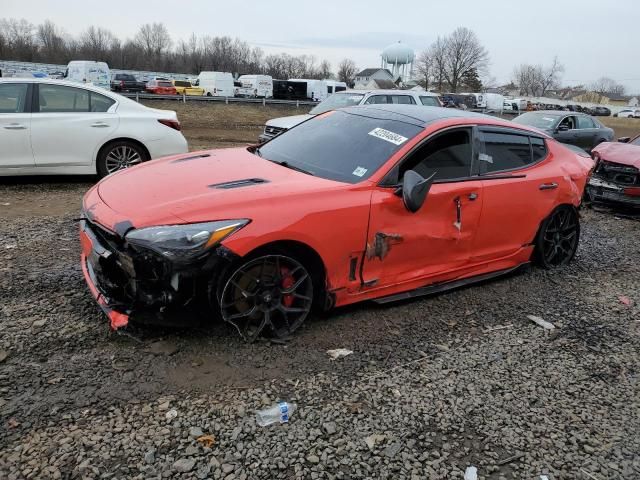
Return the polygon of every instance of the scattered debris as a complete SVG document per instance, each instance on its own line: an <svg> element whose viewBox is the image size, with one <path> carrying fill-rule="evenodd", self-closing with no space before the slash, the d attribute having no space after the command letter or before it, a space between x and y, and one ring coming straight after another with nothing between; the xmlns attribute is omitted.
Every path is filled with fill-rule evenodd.
<svg viewBox="0 0 640 480"><path fill-rule="evenodd" d="M196 439L196 441L206 448L210 448L214 445L215 441L215 437L212 435L202 435Z"/></svg>
<svg viewBox="0 0 640 480"><path fill-rule="evenodd" d="M328 350L326 352L331 358L331 360L334 360L340 357L347 356L353 354L353 351L347 349L341 348L338 349Z"/></svg>
<svg viewBox="0 0 640 480"><path fill-rule="evenodd" d="M168 411L167 411L165 415L165 416L167 420L171 420L175 419L178 415L178 413L176 409L172 409Z"/></svg>
<svg viewBox="0 0 640 480"><path fill-rule="evenodd" d="M263 427L276 423L288 423L291 416L295 411L297 407L296 403L280 402L270 407L256 412L256 420L257 424Z"/></svg>
<svg viewBox="0 0 640 480"><path fill-rule="evenodd" d="M533 322L537 324L546 330L554 330L555 326L551 323L546 321L540 317L539 317L532 315L527 315L527 318Z"/></svg>
<svg viewBox="0 0 640 480"><path fill-rule="evenodd" d="M486 334L494 331L506 329L514 327L513 326L513 324L508 324L506 325L498 326L490 328L483 330L483 333Z"/></svg>
<svg viewBox="0 0 640 480"><path fill-rule="evenodd" d="M506 458L497 462L496 465L500 466L508 464L517 460L518 460L524 456L524 455L525 454L521 453Z"/></svg>
<svg viewBox="0 0 640 480"><path fill-rule="evenodd" d="M363 439L365 440L364 441L370 450L373 450L376 445L382 442L386 439L386 435L374 434L373 434Z"/></svg>
<svg viewBox="0 0 640 480"><path fill-rule="evenodd" d="M629 297L625 295L620 295L619 298L620 302L627 306L629 306L632 304L632 300Z"/></svg>
<svg viewBox="0 0 640 480"><path fill-rule="evenodd" d="M468 466L465 471L464 478L464 480L478 480L477 471L477 467L473 466Z"/></svg>

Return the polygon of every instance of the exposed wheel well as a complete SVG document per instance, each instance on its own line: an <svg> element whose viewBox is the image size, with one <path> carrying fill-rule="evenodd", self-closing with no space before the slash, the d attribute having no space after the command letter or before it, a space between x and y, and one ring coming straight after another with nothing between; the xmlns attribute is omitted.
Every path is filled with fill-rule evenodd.
<svg viewBox="0 0 640 480"><path fill-rule="evenodd" d="M302 242L290 240L283 240L265 244L253 250L243 257L241 261L246 261L246 259L263 255L269 253L277 252L294 257L304 265L312 276L314 291L314 302L316 306L325 309L332 307L332 300L327 294L326 282L327 274L326 268L322 259L316 251L308 245Z"/></svg>
<svg viewBox="0 0 640 480"><path fill-rule="evenodd" d="M148 161L151 157L150 154L146 146L141 142L137 140L129 138L124 137L120 138L111 139L100 147L96 156L95 160L96 172L97 170L97 166L98 160L105 149L112 144L123 141L129 142L134 144L141 148L145 154Z"/></svg>

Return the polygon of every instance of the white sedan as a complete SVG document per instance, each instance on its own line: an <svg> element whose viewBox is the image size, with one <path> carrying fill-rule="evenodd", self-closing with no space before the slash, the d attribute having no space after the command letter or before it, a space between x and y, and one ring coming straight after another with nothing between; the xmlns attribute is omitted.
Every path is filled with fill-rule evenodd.
<svg viewBox="0 0 640 480"><path fill-rule="evenodd" d="M188 152L188 147L175 112L148 108L122 96L93 86L49 79L21 78L0 79L0 176L21 175L82 174L97 174L102 177L114 172L154 158Z"/></svg>

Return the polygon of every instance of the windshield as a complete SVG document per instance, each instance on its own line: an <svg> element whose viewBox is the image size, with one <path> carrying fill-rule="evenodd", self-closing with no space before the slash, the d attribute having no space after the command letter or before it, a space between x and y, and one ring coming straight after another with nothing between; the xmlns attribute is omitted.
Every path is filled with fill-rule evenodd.
<svg viewBox="0 0 640 480"><path fill-rule="evenodd" d="M526 113L519 116L514 119L513 122L524 125L532 126L537 128L546 129L553 129L559 117L547 115L543 113L531 113Z"/></svg>
<svg viewBox="0 0 640 480"><path fill-rule="evenodd" d="M364 96L364 94L342 93L337 93L332 95L313 108L309 113L313 115L317 115L332 110L345 107L358 105Z"/></svg>
<svg viewBox="0 0 640 480"><path fill-rule="evenodd" d="M323 178L349 183L357 183L369 177L376 171L403 145L423 129L415 125L395 120L374 118L341 111L333 111L306 121L278 136L258 149L255 153L266 159L279 163L285 163L292 168L303 170Z"/></svg>
<svg viewBox="0 0 640 480"><path fill-rule="evenodd" d="M635 137L637 138L632 139L632 142L631 140L630 144L640 146L640 136Z"/></svg>
<svg viewBox="0 0 640 480"><path fill-rule="evenodd" d="M172 87L173 85L171 82L167 81L158 81L157 84L158 86L163 87Z"/></svg>

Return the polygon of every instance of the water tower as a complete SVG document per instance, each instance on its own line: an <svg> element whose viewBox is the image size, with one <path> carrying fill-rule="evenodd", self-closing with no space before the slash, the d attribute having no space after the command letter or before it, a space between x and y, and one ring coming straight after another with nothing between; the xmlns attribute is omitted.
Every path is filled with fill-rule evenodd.
<svg viewBox="0 0 640 480"><path fill-rule="evenodd" d="M399 42L387 46L383 51L381 56L382 60L381 68L387 68L392 72L394 79L400 77L403 82L407 81L412 69L412 66L415 56L413 49Z"/></svg>

